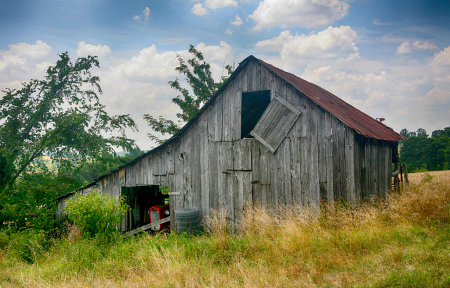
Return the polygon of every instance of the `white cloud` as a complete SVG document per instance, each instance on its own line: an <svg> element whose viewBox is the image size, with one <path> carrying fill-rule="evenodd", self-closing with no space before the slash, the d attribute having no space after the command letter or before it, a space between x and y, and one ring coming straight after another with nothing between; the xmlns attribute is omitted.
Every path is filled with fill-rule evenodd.
<svg viewBox="0 0 450 288"><path fill-rule="evenodd" d="M225 32L225 34L230 35L233 33L233 30L229 28L227 28Z"/></svg>
<svg viewBox="0 0 450 288"><path fill-rule="evenodd" d="M206 0L204 5L211 9L215 9L222 8L228 6L237 6L238 2L234 0Z"/></svg>
<svg viewBox="0 0 450 288"><path fill-rule="evenodd" d="M33 58L41 58L47 55L48 55L52 48L45 42L41 42L43 41L39 40L34 44L29 44L24 42L22 43L8 45L12 53L20 57Z"/></svg>
<svg viewBox="0 0 450 288"><path fill-rule="evenodd" d="M270 39L257 42L255 46L260 50L279 51L283 61L292 61L297 62L303 59L332 58L346 58L350 60L359 58L358 49L354 41L357 37L357 33L350 26L330 27L318 33L307 36L303 34L299 35L291 35L290 31L282 31L279 36Z"/></svg>
<svg viewBox="0 0 450 288"><path fill-rule="evenodd" d="M176 75L175 68L178 63L176 57L179 52L173 51L158 53L154 44L152 46L145 48L140 51L138 56L134 56L129 60L116 66L110 68L107 77L109 78L114 76L119 82L122 78L123 81L140 82L147 82L149 81L162 83L158 80L162 79L165 81L169 77Z"/></svg>
<svg viewBox="0 0 450 288"><path fill-rule="evenodd" d="M374 19L373 19L372 23L375 25L389 26L395 24L395 22L384 22L377 18L376 18Z"/></svg>
<svg viewBox="0 0 450 288"><path fill-rule="evenodd" d="M177 51L158 52L155 45L142 49L137 56L132 57L131 60L127 61L109 69L105 75L108 79L115 78L115 81L127 81L145 83L153 83L164 84L172 78L179 76L175 69L179 64L176 56L179 55L185 60L192 57L187 50ZM208 46L203 43L198 44L195 48L203 53L206 61L211 64L213 75L219 75L218 67L223 64L223 62L231 51L231 46L222 41L219 46L212 45Z"/></svg>
<svg viewBox="0 0 450 288"><path fill-rule="evenodd" d="M148 20L148 18L151 12L149 7L145 7L145 8L142 12L143 16L145 16L145 20ZM141 20L141 16L137 15L133 17L133 19L139 21Z"/></svg>
<svg viewBox="0 0 450 288"><path fill-rule="evenodd" d="M318 59L308 63L303 75L298 73L301 77L326 89L362 111L373 117L382 117L386 118L385 124L399 131L403 128L414 128L423 127L430 131L448 126L448 116L450 112L450 82L448 66L441 66L439 70L432 66L428 66L418 61L406 61L401 65L402 61L395 61L395 63L386 63L379 61L371 61L362 59L350 62L345 62L326 59L322 60ZM436 54L436 58L441 59L445 51Z"/></svg>
<svg viewBox="0 0 450 288"><path fill-rule="evenodd" d="M239 26L243 24L243 22L241 18L237 15L236 15L234 20L231 20L230 22L232 25Z"/></svg>
<svg viewBox="0 0 450 288"><path fill-rule="evenodd" d="M222 75L224 71L224 63L227 59L227 57L231 54L232 48L230 45L221 40L220 45L212 45L208 46L203 43L197 44L196 49L202 52L204 56L207 63L210 63L211 67L211 71L217 82Z"/></svg>
<svg viewBox="0 0 450 288"><path fill-rule="evenodd" d="M296 1L290 0L262 0L256 10L249 17L257 23L254 29L257 30L279 26L283 28L293 27L314 28L323 27L329 25L335 21L341 19L346 16L349 9L349 5L346 0L300 0Z"/></svg>
<svg viewBox="0 0 450 288"><path fill-rule="evenodd" d="M420 100L426 104L447 104L447 106L450 106L450 91L442 90L436 87L435 87L427 93L425 97L421 97Z"/></svg>
<svg viewBox="0 0 450 288"><path fill-rule="evenodd" d="M444 75L438 76L434 78L434 82L433 84L437 86L439 88L450 91L450 73L444 71Z"/></svg>
<svg viewBox="0 0 450 288"><path fill-rule="evenodd" d="M148 20L148 16L150 15L150 11L149 7L146 7L143 12L143 13L145 16L145 20Z"/></svg>
<svg viewBox="0 0 450 288"><path fill-rule="evenodd" d="M86 44L84 40L83 41L78 43L77 56L80 57L84 57L89 55L92 56L105 56L111 53L111 49L106 45L97 44L99 45Z"/></svg>
<svg viewBox="0 0 450 288"><path fill-rule="evenodd" d="M203 7L203 4L199 3L197 4L195 4L191 10L192 13L198 15L198 16L202 16L209 13L207 9Z"/></svg>
<svg viewBox="0 0 450 288"><path fill-rule="evenodd" d="M435 66L446 66L450 65L450 45L443 50L435 54L431 62L430 61L430 65Z"/></svg>
<svg viewBox="0 0 450 288"><path fill-rule="evenodd" d="M410 53L413 51L411 50L417 51L434 50L438 48L437 46L427 41L422 41L418 40L412 43L410 41L406 41L399 45L397 49L397 54L403 54Z"/></svg>
<svg viewBox="0 0 450 288"><path fill-rule="evenodd" d="M427 41L422 41L418 40L413 43L414 48L418 50L434 50L439 48L435 45Z"/></svg>
<svg viewBox="0 0 450 288"><path fill-rule="evenodd" d="M50 64L49 60L53 58L55 55L49 54L52 50L51 46L44 42L40 41L35 41L36 44L20 43L9 45L9 51L0 51L0 91L7 88L14 89L22 88L20 82L28 81L31 79L39 79L43 77Z"/></svg>
<svg viewBox="0 0 450 288"><path fill-rule="evenodd" d="M367 98L364 102L364 106L369 107L377 107L375 106L381 107L385 107L390 104L390 98L389 100L390 93L388 92L374 91L369 94Z"/></svg>
<svg viewBox="0 0 450 288"><path fill-rule="evenodd" d="M402 54L411 53L411 49L410 44L409 42L403 42L402 44L397 47L397 54Z"/></svg>

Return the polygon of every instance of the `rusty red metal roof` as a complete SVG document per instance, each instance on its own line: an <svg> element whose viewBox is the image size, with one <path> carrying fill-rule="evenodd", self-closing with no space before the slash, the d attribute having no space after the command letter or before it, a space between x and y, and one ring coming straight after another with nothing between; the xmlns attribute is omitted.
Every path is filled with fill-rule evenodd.
<svg viewBox="0 0 450 288"><path fill-rule="evenodd" d="M333 115L353 129L358 133L367 137L383 140L393 141L397 141L405 139L404 137L394 131L389 127L385 125L361 111L354 107L328 91L316 85L278 68L259 59L255 58L259 62L273 72L295 87L299 91L305 95L318 105Z"/></svg>

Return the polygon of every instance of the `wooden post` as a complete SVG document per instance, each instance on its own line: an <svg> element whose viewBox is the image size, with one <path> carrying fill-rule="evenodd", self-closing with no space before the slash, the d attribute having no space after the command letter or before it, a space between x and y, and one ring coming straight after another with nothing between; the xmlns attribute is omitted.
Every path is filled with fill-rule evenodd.
<svg viewBox="0 0 450 288"><path fill-rule="evenodd" d="M400 183L403 183L403 168L402 167L404 166L400 165L399 170L400 179Z"/></svg>
<svg viewBox="0 0 450 288"><path fill-rule="evenodd" d="M407 186L409 186L409 182L408 177L407 167L406 163L403 163L403 169L405 178L405 182Z"/></svg>
<svg viewBox="0 0 450 288"><path fill-rule="evenodd" d="M394 171L393 175L394 179L394 191L399 192L399 183L398 172L399 174L398 166L398 162L395 162L394 165Z"/></svg>

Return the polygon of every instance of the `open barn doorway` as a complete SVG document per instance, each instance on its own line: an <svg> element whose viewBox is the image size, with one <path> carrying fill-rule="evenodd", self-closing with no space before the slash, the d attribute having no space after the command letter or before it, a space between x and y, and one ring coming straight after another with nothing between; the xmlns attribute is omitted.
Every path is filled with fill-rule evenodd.
<svg viewBox="0 0 450 288"><path fill-rule="evenodd" d="M122 229L123 232L132 230L150 223L149 210L152 207L156 205L161 205L168 204L168 185L141 185L143 186L127 187L122 187L122 195L124 196L126 204L129 205L130 209L127 213L123 222Z"/></svg>

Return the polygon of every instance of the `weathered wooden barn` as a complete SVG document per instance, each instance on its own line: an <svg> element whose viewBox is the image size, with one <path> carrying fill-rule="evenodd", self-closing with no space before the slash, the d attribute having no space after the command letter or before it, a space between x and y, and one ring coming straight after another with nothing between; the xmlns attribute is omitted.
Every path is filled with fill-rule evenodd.
<svg viewBox="0 0 450 288"><path fill-rule="evenodd" d="M341 199L352 202L374 195L381 195L391 190L392 163L397 161L397 141L404 138L388 127L348 104L330 92L254 57L250 56L243 61L223 86L202 108L199 113L176 134L162 145L148 152L136 159L98 178L92 183L78 190L82 195L96 188L99 192L117 196L126 194L132 209L122 229L129 230L149 222L147 212L151 205L162 203L164 197L159 191L159 185L170 185L170 191L186 192L186 205L199 207L202 217L208 214L211 208L226 207L230 220L236 222L245 204L258 202L264 206L318 204L322 201ZM183 196L170 192L170 214L183 205ZM58 198L58 215L62 213L65 201L74 196L74 191ZM171 217L171 226L176 228L175 217Z"/></svg>

